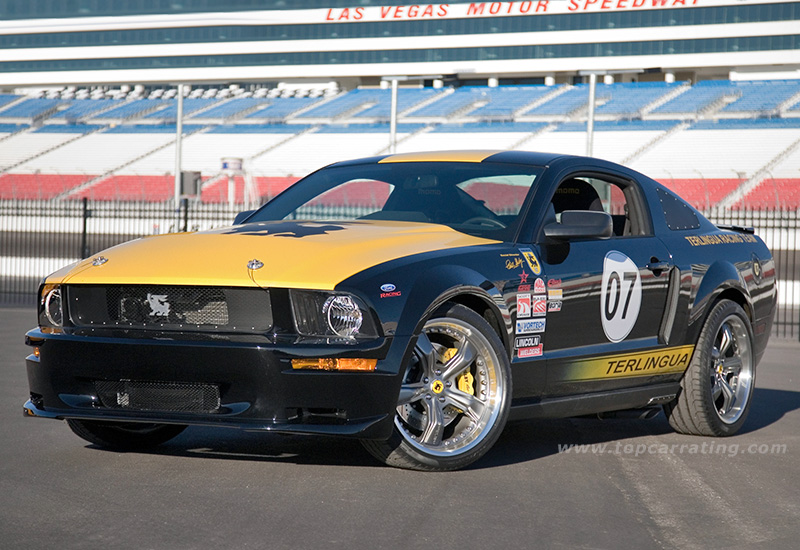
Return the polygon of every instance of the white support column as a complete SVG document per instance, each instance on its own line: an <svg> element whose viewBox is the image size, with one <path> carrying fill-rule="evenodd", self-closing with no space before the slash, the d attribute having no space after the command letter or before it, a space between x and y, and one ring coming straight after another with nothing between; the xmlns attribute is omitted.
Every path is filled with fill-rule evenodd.
<svg viewBox="0 0 800 550"><path fill-rule="evenodd" d="M396 154L396 141L397 119L397 108L398 83L398 79L391 80L391 104L390 127L390 154Z"/></svg>
<svg viewBox="0 0 800 550"><path fill-rule="evenodd" d="M596 92L597 74L593 72L589 76L590 80L589 87L589 101L588 110L587 131L586 152L586 156L592 156L593 152L593 136L594 126L595 104Z"/></svg>
<svg viewBox="0 0 800 550"><path fill-rule="evenodd" d="M175 214L175 232L179 232L180 222L181 190L182 150L183 100L184 84L177 84L177 102L176 125L175 161L174 180L174 192Z"/></svg>

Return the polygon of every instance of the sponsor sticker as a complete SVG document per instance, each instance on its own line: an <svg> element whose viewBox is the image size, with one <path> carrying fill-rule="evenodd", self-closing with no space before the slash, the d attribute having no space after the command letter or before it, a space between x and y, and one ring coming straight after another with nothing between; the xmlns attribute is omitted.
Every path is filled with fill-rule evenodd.
<svg viewBox="0 0 800 550"><path fill-rule="evenodd" d="M525 248L521 248L520 251L527 262L534 275L538 275L541 274L541 266L537 258L531 249Z"/></svg>
<svg viewBox="0 0 800 550"><path fill-rule="evenodd" d="M563 292L561 288L553 289L552 288L548 290L548 298L552 300L561 300L563 296Z"/></svg>
<svg viewBox="0 0 800 550"><path fill-rule="evenodd" d="M520 280L520 284L528 283L527 282L529 276L528 273L524 271L524 268L521 274L519 274Z"/></svg>
<svg viewBox="0 0 800 550"><path fill-rule="evenodd" d="M688 345L648 351L615 355L608 355L591 359L577 360L557 367L552 370L553 381L598 380L612 378L646 376L681 373L687 369L694 349L693 345ZM552 372L548 370L548 381Z"/></svg>
<svg viewBox="0 0 800 550"><path fill-rule="evenodd" d="M539 334L531 336L515 337L515 348L524 348L537 346L541 344L541 337Z"/></svg>
<svg viewBox="0 0 800 550"><path fill-rule="evenodd" d="M396 286L394 284L388 283L387 284L383 284L380 288L382 292L391 292L396 290Z"/></svg>
<svg viewBox="0 0 800 550"><path fill-rule="evenodd" d="M542 345L526 348L522 348L518 349L518 358L528 358L533 357L542 356L543 352Z"/></svg>
<svg viewBox="0 0 800 550"><path fill-rule="evenodd" d="M529 320L516 320L516 334L541 333L545 331L546 323L546 319L533 319Z"/></svg>
<svg viewBox="0 0 800 550"><path fill-rule="evenodd" d="M547 301L545 296L532 296L531 312L534 317L538 316L542 316L546 315L547 309Z"/></svg>
<svg viewBox="0 0 800 550"><path fill-rule="evenodd" d="M517 318L524 318L531 316L531 294L517 294Z"/></svg>
<svg viewBox="0 0 800 550"><path fill-rule="evenodd" d="M530 284L526 284L522 285L522 284L518 286L518 291L521 292L530 292L531 288L531 286Z"/></svg>
<svg viewBox="0 0 800 550"><path fill-rule="evenodd" d="M562 302L560 301L550 301L552 302L548 302L548 312L560 312L562 307Z"/></svg>
<svg viewBox="0 0 800 550"><path fill-rule="evenodd" d="M546 292L546 288L543 279L539 278L537 278L534 283L534 293L538 294L542 294Z"/></svg>
<svg viewBox="0 0 800 550"><path fill-rule="evenodd" d="M546 285L550 288L560 288L562 283L561 279L549 279Z"/></svg>

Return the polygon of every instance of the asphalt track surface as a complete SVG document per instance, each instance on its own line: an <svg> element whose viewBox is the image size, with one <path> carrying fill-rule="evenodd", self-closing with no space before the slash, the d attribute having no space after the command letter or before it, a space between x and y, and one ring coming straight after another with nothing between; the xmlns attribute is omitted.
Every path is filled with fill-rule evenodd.
<svg viewBox="0 0 800 550"><path fill-rule="evenodd" d="M28 396L23 333L35 322L33 309L1 308L0 313L0 543L1 549L345 549L672 548L798 548L800 537L800 344L773 340L758 370L753 406L743 433L724 439L683 436L672 432L662 414L648 421L625 419L569 419L510 424L489 454L467 470L450 473L420 473L387 468L375 462L356 441L249 433L221 428L191 428L154 452L119 453L100 450L73 435L64 422L23 418L21 406ZM559 453L559 445L585 445Z"/></svg>

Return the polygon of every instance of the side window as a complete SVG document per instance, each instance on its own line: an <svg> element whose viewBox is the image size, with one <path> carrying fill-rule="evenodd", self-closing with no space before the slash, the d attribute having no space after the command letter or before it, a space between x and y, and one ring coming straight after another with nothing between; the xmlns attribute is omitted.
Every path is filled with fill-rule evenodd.
<svg viewBox="0 0 800 550"><path fill-rule="evenodd" d="M553 197L552 201L557 221L564 210L587 210L604 211L612 216L613 224L613 233L615 237L622 237L647 234L646 213L641 210L638 190L633 182L620 182L594 175L588 175L569 178L560 183Z"/></svg>

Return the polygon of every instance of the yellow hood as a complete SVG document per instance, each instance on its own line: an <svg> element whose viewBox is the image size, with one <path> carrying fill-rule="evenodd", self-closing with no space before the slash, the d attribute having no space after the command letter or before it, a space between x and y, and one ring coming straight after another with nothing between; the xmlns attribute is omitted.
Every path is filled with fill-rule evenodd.
<svg viewBox="0 0 800 550"><path fill-rule="evenodd" d="M49 277L48 282L61 282L73 284L132 284L238 286L332 289L343 280L374 265L418 253L498 242L470 236L441 225L405 222L360 220L343 222L268 222L242 225L204 232L173 234L143 238L108 249L85 260L68 270L60 270ZM247 264L255 259L264 266L251 271Z"/></svg>

